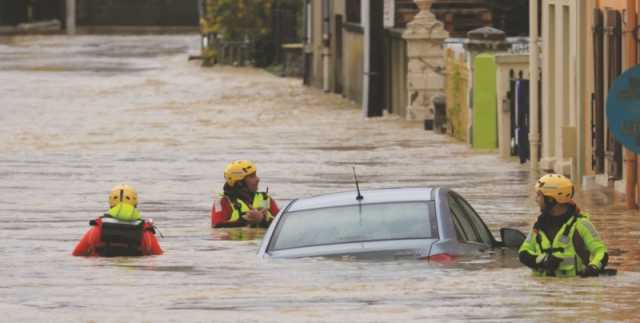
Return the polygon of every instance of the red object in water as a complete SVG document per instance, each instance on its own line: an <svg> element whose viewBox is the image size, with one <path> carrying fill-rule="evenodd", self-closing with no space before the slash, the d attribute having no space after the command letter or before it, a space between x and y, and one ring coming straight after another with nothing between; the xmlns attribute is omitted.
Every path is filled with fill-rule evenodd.
<svg viewBox="0 0 640 323"><path fill-rule="evenodd" d="M432 255L426 258L430 261L443 262L450 262L454 260L455 258L456 257L445 253L441 253L441 254Z"/></svg>
<svg viewBox="0 0 640 323"><path fill-rule="evenodd" d="M150 222L144 221L140 234L143 236L139 237L139 243L131 249L127 244L116 242L107 244L102 240L103 234L103 223L102 218L97 218L93 224L92 228L87 231L75 248L73 252L73 256L134 256L161 255L163 252L157 240L153 226Z"/></svg>

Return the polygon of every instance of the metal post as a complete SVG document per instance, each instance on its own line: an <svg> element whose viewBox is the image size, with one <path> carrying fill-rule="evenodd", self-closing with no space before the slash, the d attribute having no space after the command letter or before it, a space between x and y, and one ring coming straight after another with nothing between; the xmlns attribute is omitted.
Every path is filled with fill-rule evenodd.
<svg viewBox="0 0 640 323"><path fill-rule="evenodd" d="M529 32L530 45L529 43L530 65L530 98L529 110L530 120L530 131L529 135L531 164L531 171L538 171L538 165L540 141L539 124L539 59L538 36L538 4L539 0L529 0L529 11L530 17Z"/></svg>
<svg viewBox="0 0 640 323"><path fill-rule="evenodd" d="M76 33L76 0L66 0L66 30L67 34L72 35Z"/></svg>

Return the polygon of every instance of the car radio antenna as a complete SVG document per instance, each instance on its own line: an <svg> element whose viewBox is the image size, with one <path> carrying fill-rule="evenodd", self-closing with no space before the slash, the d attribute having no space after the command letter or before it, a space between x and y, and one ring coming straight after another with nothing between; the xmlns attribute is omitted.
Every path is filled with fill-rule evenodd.
<svg viewBox="0 0 640 323"><path fill-rule="evenodd" d="M355 166L352 166L354 178L355 183L357 191L356 201L362 201L364 197L362 196L359 188L359 184L356 173L355 168Z"/></svg>

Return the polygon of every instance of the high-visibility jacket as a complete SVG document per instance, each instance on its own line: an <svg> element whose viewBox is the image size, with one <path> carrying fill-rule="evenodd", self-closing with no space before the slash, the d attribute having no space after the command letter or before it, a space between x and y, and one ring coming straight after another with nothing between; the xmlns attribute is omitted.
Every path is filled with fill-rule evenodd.
<svg viewBox="0 0 640 323"><path fill-rule="evenodd" d="M141 220L141 215L137 208L129 204L123 203L119 203L109 210L107 214L113 218L123 221L134 221Z"/></svg>
<svg viewBox="0 0 640 323"><path fill-rule="evenodd" d="M546 253L554 256L562 260L557 270L553 273L547 273L544 269L532 268L536 276L544 276L573 277L584 271L587 264L602 269L605 264L607 255L607 248L601 239L597 231L589 219L589 214L583 212L572 216L560 228L551 241L542 229L535 226L530 232L525 241L519 249L520 253L526 253L531 256L536 258ZM581 255L576 251L575 238L581 238L588 255Z"/></svg>
<svg viewBox="0 0 640 323"><path fill-rule="evenodd" d="M259 225L264 227L268 226L280 210L274 200L267 193L257 192L254 195L251 207L244 201L240 199L233 201L227 196L223 196L219 199L219 203L214 203L211 214L212 222L212 227L232 227L245 226L249 224L242 216L252 209L266 209L265 219Z"/></svg>

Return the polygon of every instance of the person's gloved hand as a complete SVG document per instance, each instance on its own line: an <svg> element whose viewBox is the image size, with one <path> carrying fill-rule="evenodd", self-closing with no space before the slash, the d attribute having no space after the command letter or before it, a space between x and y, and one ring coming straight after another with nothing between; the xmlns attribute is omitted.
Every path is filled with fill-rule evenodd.
<svg viewBox="0 0 640 323"><path fill-rule="evenodd" d="M260 211L253 209L251 209L246 213L242 216L247 222L252 223L259 223L264 219L265 215L266 212Z"/></svg>
<svg viewBox="0 0 640 323"><path fill-rule="evenodd" d="M593 265L588 265L582 274L583 277L595 277L599 276L600 270L597 266Z"/></svg>
<svg viewBox="0 0 640 323"><path fill-rule="evenodd" d="M539 256L536 260L539 269L542 269L547 272L555 272L558 268L562 260L563 259L548 254L544 254Z"/></svg>

